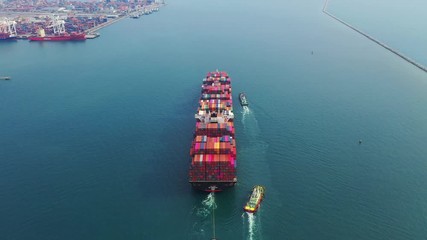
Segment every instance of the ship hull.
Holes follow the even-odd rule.
[[[254,213],[256,213],[258,210],[261,203],[263,199],[261,199],[257,204],[255,207],[256,208],[250,209],[252,208],[247,208],[246,206],[243,208],[245,212]]]
[[[5,33],[0,33],[0,41],[7,41],[16,40],[17,38],[16,36]]]
[[[18,39],[15,37],[11,37],[9,38],[0,38],[0,41],[14,41]]]
[[[225,189],[233,187],[236,183],[237,182],[190,182],[193,188],[200,191],[211,192],[220,192],[225,190]]]
[[[82,41],[86,40],[85,34],[79,34],[77,35],[58,36],[53,36],[37,37],[35,36],[27,38],[31,41]]]

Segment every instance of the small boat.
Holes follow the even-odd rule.
[[[249,200],[244,207],[244,211],[251,213],[255,213],[258,209],[264,197],[265,192],[265,188],[263,186],[257,185],[255,186],[254,187],[251,195],[249,199]]]
[[[247,101],[245,93],[241,92],[243,93],[239,93],[239,97],[241,105],[244,106],[248,106],[248,101]]]
[[[11,78],[12,77],[6,76],[0,76],[0,80],[10,80]]]
[[[98,37],[101,35],[97,32],[90,32],[85,35],[86,39],[93,39]]]

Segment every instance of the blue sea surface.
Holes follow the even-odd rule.
[[[232,78],[237,147],[238,184],[233,188],[215,195],[216,235],[218,239],[367,239],[427,239],[427,170],[427,74],[321,12],[324,1],[304,0],[270,1],[172,0],[157,13],[137,19],[125,19],[100,31],[101,37],[83,42],[62,42],[58,43],[21,41],[0,43],[0,75],[10,75],[14,79],[0,82],[0,235],[2,240],[185,239],[210,239],[212,235],[212,219],[207,194],[192,190],[188,182],[189,152],[202,80],[206,72],[218,69],[227,71]],[[330,0],[329,11],[425,64],[425,33],[392,26],[412,26],[422,30],[424,22],[414,22],[427,3],[415,0],[407,1],[406,12],[399,1],[361,1],[355,2]],[[243,213],[243,207],[254,184],[266,185],[266,197],[255,217]],[[249,101],[249,109],[243,110],[238,103],[238,93],[244,91]],[[399,12],[400,18],[389,17]]]
[[[328,11],[366,33],[383,42],[407,56],[427,67],[427,34],[425,30],[427,19],[427,15],[425,11],[427,7],[427,2],[420,0],[401,1],[393,0],[360,1],[340,0],[330,0],[328,6]]]

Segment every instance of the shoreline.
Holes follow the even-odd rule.
[[[95,34],[95,32],[101,29],[109,26],[115,23],[124,19],[124,18],[128,18],[134,14],[139,13],[145,9],[140,9],[142,10],[138,10],[130,12],[122,16],[118,16],[118,17],[101,24],[98,25],[92,28],[88,29],[84,31],[87,34]],[[153,11],[153,9],[157,8],[157,12],[159,8],[162,7],[166,6],[166,4],[156,4],[153,6],[146,7],[144,8],[148,8],[151,14]]]
[[[79,16],[84,17],[91,19],[93,17],[103,17],[107,20],[92,27],[82,30],[81,33],[85,33],[87,37],[86,39],[93,39],[101,35],[97,31],[109,26],[133,15],[142,16],[146,14],[150,14],[158,11],[158,9],[167,5],[164,3],[158,4],[153,4],[136,9],[132,11],[124,12],[116,14],[96,13],[83,13],[79,12],[65,13],[39,12],[10,12],[0,11],[0,18],[11,19],[11,18],[18,19],[24,17],[38,17],[43,16],[50,17],[55,15],[64,17],[66,18]],[[16,39],[21,40],[25,40],[29,37],[35,34],[30,32],[24,32],[26,33],[16,34]]]

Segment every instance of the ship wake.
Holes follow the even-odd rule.
[[[251,240],[252,240],[254,235],[255,221],[255,217],[253,213],[247,213],[248,217],[248,238]]]
[[[211,213],[213,209],[216,209],[215,196],[213,192],[212,191],[203,201],[202,199],[201,207],[197,208],[196,209],[196,215],[199,217],[204,218],[208,217]]]
[[[243,106],[242,117],[242,122],[244,123],[247,116],[247,114],[248,116],[251,112],[248,106]]]
[[[253,213],[245,212],[242,216],[244,220],[245,220],[245,218],[247,218],[247,222],[248,228],[247,226],[248,231],[247,234],[247,238],[248,240],[252,240],[255,239],[255,235],[258,230],[257,226],[259,225],[256,222],[257,218]],[[246,224],[245,221],[244,224]]]
[[[193,214],[194,214],[194,212],[197,217],[197,221],[196,222],[193,226],[193,233],[192,233],[196,239],[202,238],[207,238],[206,234],[209,234],[211,226],[212,226],[213,222],[212,223],[213,219],[209,216],[211,216],[213,212],[217,207],[215,200],[215,196],[213,192],[212,192],[202,200],[201,205],[200,207],[196,207],[194,210]]]
[[[202,205],[206,208],[211,211],[211,210],[216,209],[215,196],[214,192],[212,192],[202,201]]]

